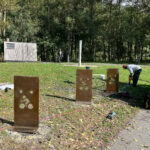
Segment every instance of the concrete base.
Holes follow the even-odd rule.
[[[76,101],[76,104],[80,104],[87,105],[91,105],[92,103],[93,102],[81,101]]]

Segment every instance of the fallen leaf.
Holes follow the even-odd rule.
[[[145,148],[150,148],[146,145],[144,145]]]
[[[29,138],[30,140],[33,139],[33,136],[28,136],[28,140]]]
[[[95,135],[94,131],[93,133],[92,131],[92,135]]]
[[[137,124],[137,120],[133,121]]]
[[[69,139],[70,141],[74,141],[74,139],[70,138]]]
[[[134,141],[137,142],[139,141],[135,138]]]
[[[83,123],[83,120],[81,119],[78,120],[82,123]]]

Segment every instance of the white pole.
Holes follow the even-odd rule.
[[[81,66],[82,53],[82,40],[80,40],[79,43],[79,64],[77,65]]]

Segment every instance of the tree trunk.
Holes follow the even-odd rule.
[[[128,42],[128,57],[129,59],[127,60],[131,62],[132,60],[132,43],[130,42]]]
[[[109,63],[111,60],[111,56],[110,45],[108,45],[108,59]]]
[[[5,5],[3,16],[4,27],[3,28],[3,38],[5,38],[6,34],[6,16],[7,14],[6,7]]]
[[[141,45],[141,53],[140,51],[141,55],[141,63],[143,60],[143,45]]]
[[[96,52],[94,38],[93,41],[93,47],[92,45],[93,51],[93,60],[95,63],[96,59]]]
[[[135,42],[134,51],[134,57],[136,63],[137,57],[137,46]]]
[[[103,58],[106,63],[106,50],[104,36],[102,40],[103,40]]]
[[[48,21],[48,30],[50,33],[50,0],[47,1],[48,5],[48,19],[47,17]]]
[[[111,33],[112,33],[112,0],[109,2],[109,16],[108,29],[108,33]],[[110,34],[108,36],[108,60],[110,63],[111,59],[111,39]]]
[[[77,61],[77,54],[78,56],[77,51],[77,41],[76,36],[74,36],[74,40],[75,52],[75,61]]]
[[[67,38],[68,44],[68,49],[67,58],[67,62],[70,62],[70,58],[71,50],[71,45],[70,40],[71,42],[70,35],[71,35],[69,31],[68,32]]]
[[[55,47],[53,45],[52,51],[52,55],[53,57],[52,58],[54,62],[56,62],[55,51]]]

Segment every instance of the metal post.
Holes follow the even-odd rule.
[[[80,40],[79,43],[79,66],[81,66],[82,53],[82,40]]]

